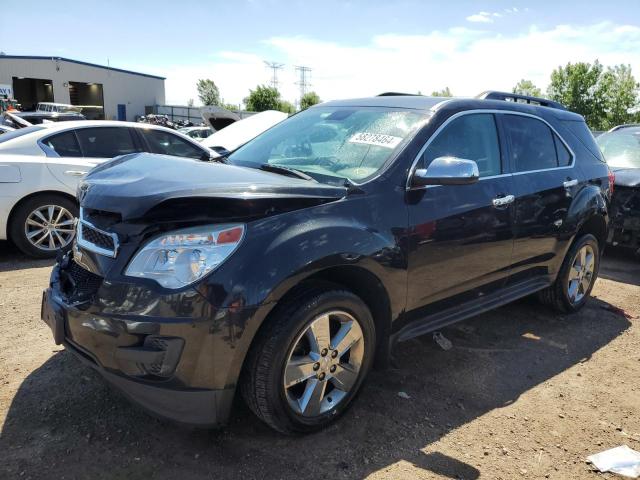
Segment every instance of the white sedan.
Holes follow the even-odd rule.
[[[212,151],[186,136],[166,128],[147,124],[110,121],[70,121],[30,126],[0,135],[0,240],[10,239],[25,253],[34,257],[43,258],[55,256],[56,251],[69,245],[74,235],[74,223],[78,210],[75,194],[80,179],[94,166],[116,156],[138,152],[148,152],[207,160],[214,156]]]

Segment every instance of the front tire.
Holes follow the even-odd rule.
[[[598,275],[600,260],[600,250],[598,241],[592,234],[586,234],[576,240],[567,253],[559,273],[554,284],[538,293],[540,300],[547,305],[562,313],[573,313],[581,309],[587,301]]]
[[[9,230],[10,238],[22,252],[31,257],[38,258],[52,258],[56,256],[58,250],[69,248],[75,234],[74,222],[78,215],[78,207],[74,201],[62,195],[56,194],[41,194],[30,198],[20,204],[13,213]]]
[[[372,364],[376,342],[374,324],[370,311],[362,300],[351,292],[334,289],[311,291],[279,308],[258,335],[247,358],[240,385],[242,395],[250,409],[263,421],[277,431],[288,434],[311,432],[325,427],[344,413],[357,393]]]

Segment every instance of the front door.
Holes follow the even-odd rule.
[[[505,168],[506,160],[501,153],[496,117],[493,113],[464,112],[446,122],[429,141],[417,168],[426,168],[434,158],[450,156],[473,160],[479,165],[480,181],[469,185],[428,186],[408,192],[410,236],[407,310],[417,317],[425,317],[459,304],[495,293],[505,285],[509,275],[514,236],[513,224],[512,177]]]

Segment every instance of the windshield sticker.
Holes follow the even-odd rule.
[[[403,138],[384,134],[380,134],[365,132],[360,132],[355,134],[349,139],[349,143],[357,143],[378,146],[393,149],[398,146],[402,139]]]

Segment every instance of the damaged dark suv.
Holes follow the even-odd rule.
[[[596,139],[603,153],[609,166],[615,175],[615,185],[613,197],[611,203],[611,226],[608,239],[609,243],[632,251],[640,257],[640,124],[619,125]]]
[[[476,99],[447,99],[397,94],[321,104],[293,116],[218,161],[208,162],[142,153],[119,157],[92,170],[78,189],[81,211],[73,250],[60,258],[43,297],[42,317],[52,328],[56,342],[102,373],[107,380],[154,414],[187,424],[215,426],[226,422],[237,389],[257,416],[280,432],[307,432],[327,425],[347,409],[373,365],[384,366],[394,345],[536,292],[544,302],[564,312],[575,312],[585,304],[594,283],[607,234],[610,173],[582,117],[546,100],[489,92]]]

